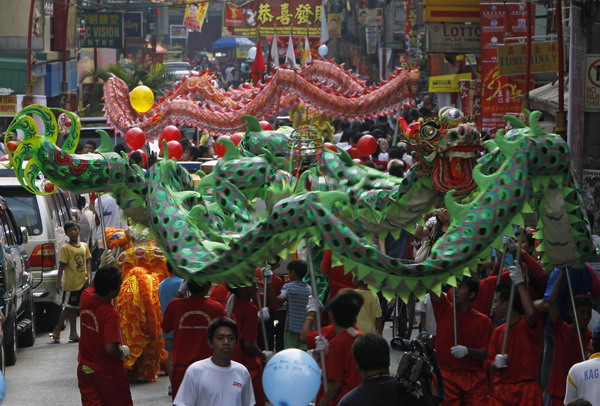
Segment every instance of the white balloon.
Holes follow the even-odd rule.
[[[328,48],[326,44],[323,44],[318,47],[318,51],[319,55],[324,56],[326,56],[328,53]]]
[[[248,59],[254,60],[256,56],[257,50],[257,48],[255,47],[251,47],[248,51]]]

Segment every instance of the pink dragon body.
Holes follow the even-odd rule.
[[[333,63],[322,61],[318,61],[299,71],[281,68],[260,87],[244,85],[237,89],[225,91],[216,86],[209,75],[192,76],[186,79],[171,93],[145,114],[137,113],[129,104],[129,90],[124,82],[114,76],[104,84],[105,116],[110,126],[123,136],[132,126],[141,128],[149,140],[158,139],[163,128],[171,124],[195,127],[212,134],[231,134],[243,130],[247,123],[242,117],[249,114],[264,119],[273,117],[300,103],[307,105],[317,113],[348,120],[372,118],[398,111],[403,100],[412,94],[418,75],[417,71],[395,71],[390,80],[377,87],[369,87]]]

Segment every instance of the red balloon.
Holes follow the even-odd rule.
[[[223,135],[218,137],[215,143],[214,149],[217,156],[222,157],[225,155],[226,151],[226,147],[219,142],[222,139],[226,139],[230,137],[228,137]]]
[[[148,157],[145,151],[141,149],[136,149],[138,150],[132,151],[128,154],[129,158],[134,152],[138,152],[140,153],[142,157],[142,161],[141,165],[144,169],[145,168],[147,167]]]
[[[269,130],[273,130],[272,124],[265,120],[261,120],[259,123],[262,129],[262,130],[266,131]]]
[[[367,134],[361,137],[357,142],[356,146],[360,152],[360,155],[371,155],[376,151],[377,147],[377,139],[371,135]]]
[[[352,158],[358,159],[361,154],[361,153],[357,147],[351,147],[348,151]]]
[[[164,128],[161,133],[161,136],[159,140],[160,141],[163,139],[167,141],[167,142],[172,141],[181,141],[181,136],[182,138],[181,131],[177,127],[173,125],[169,125]]]
[[[142,148],[146,142],[146,138],[144,132],[139,128],[136,127],[129,129],[125,135],[125,140],[126,144],[130,149],[135,150]]]
[[[334,152],[338,152],[338,150],[336,146],[329,142],[325,142],[324,145],[325,148]]]
[[[167,143],[167,147],[169,156],[169,159],[179,160],[183,154],[183,148],[180,143],[179,141],[172,140]]]
[[[243,133],[236,133],[232,135],[231,134],[230,138],[234,145],[238,146],[241,141],[242,141],[243,137]]]

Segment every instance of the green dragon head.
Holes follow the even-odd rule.
[[[425,122],[419,128],[408,140],[416,151],[416,161],[421,164],[421,170],[431,174],[433,185],[443,193],[454,189],[456,194],[465,194],[476,188],[476,184],[473,179],[472,172],[480,153],[484,148],[478,131],[474,123],[468,121],[461,110],[448,106],[441,109],[437,120]]]

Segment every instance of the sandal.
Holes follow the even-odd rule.
[[[50,336],[51,343],[57,344],[60,343],[60,336],[53,333],[49,333],[49,338]]]
[[[79,338],[75,338],[77,339],[70,339],[69,338],[68,343],[77,343],[79,342]]]

